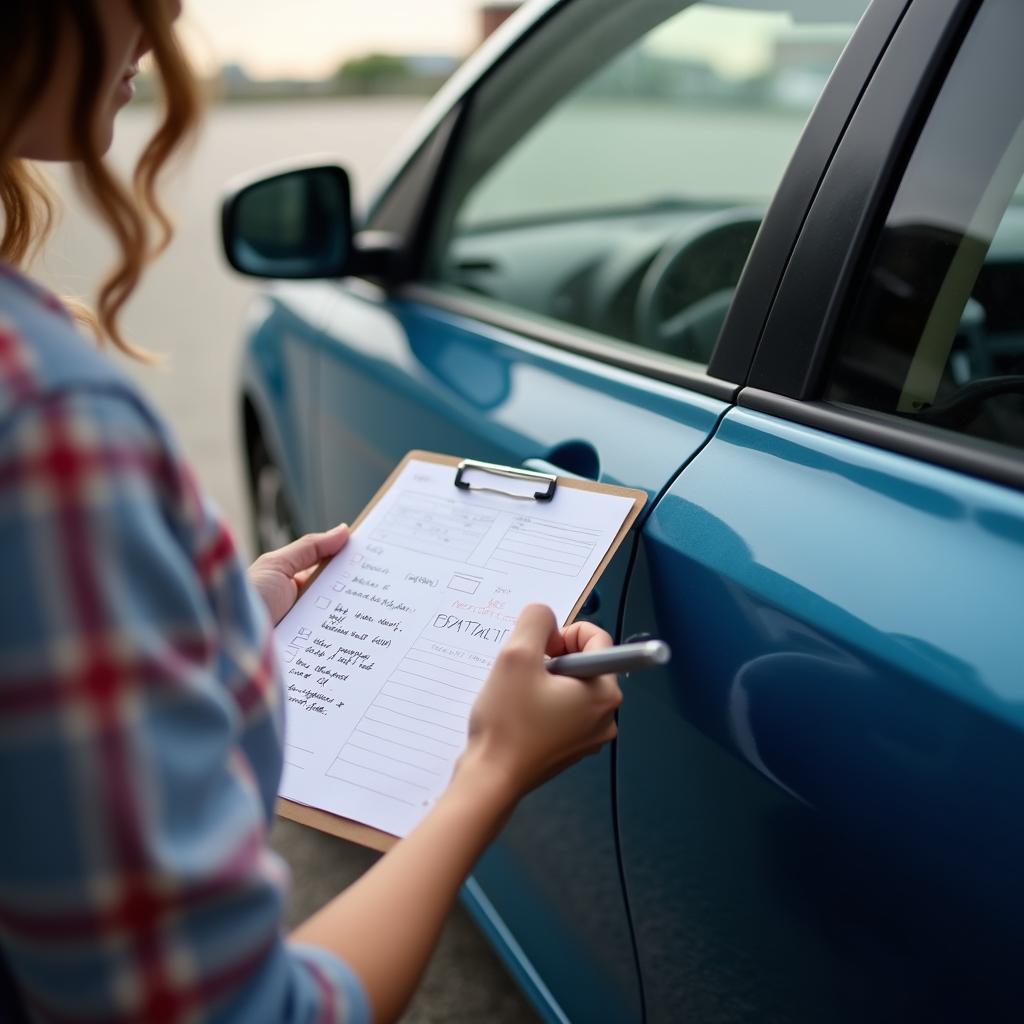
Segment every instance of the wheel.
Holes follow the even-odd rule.
[[[249,443],[250,494],[251,502],[253,542],[257,554],[277,549],[294,540],[298,534],[287,497],[285,478],[269,454],[262,436],[257,433]]]

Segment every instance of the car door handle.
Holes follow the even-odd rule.
[[[524,468],[580,479],[598,480],[600,473],[600,461],[597,450],[590,443],[583,441],[575,440],[562,443],[551,449],[544,458],[532,458],[523,461]]]

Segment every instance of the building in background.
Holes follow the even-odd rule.
[[[485,40],[521,6],[521,2],[498,2],[483,4],[480,10],[481,41]]]
[[[816,101],[839,58],[847,38],[846,34],[831,25],[815,30],[805,28],[798,32],[780,35],[776,40],[773,54],[774,96],[779,103],[799,109],[810,109]]]
[[[435,78],[442,82],[457,69],[460,63],[460,58],[450,54],[407,54],[403,57],[409,70],[413,75],[423,78]]]

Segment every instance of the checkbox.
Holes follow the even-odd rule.
[[[285,650],[282,655],[282,660],[286,662],[292,662],[295,656],[295,652],[290,650]]]
[[[310,628],[300,628],[298,631],[298,636],[305,638],[310,638],[312,634]]]
[[[321,609],[326,609],[330,607],[330,601],[326,596],[321,596],[315,599],[316,606]]]
[[[344,581],[339,581],[333,584],[333,590],[336,592],[344,592],[346,585]]]
[[[301,636],[297,635],[289,642],[291,646],[300,647],[305,646],[307,640]]]

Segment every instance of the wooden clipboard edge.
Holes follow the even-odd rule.
[[[380,852],[387,852],[399,841],[399,837],[344,817],[281,797],[277,800],[276,813],[281,817]],[[587,584],[579,600],[563,624],[567,625],[573,622],[598,581],[631,529],[648,499],[647,491],[619,487],[582,479],[558,476],[558,486],[599,493],[612,494],[632,498],[634,503],[602,561]],[[461,457],[451,456],[420,450],[412,450],[405,455],[351,525],[353,531],[357,528],[390,489],[411,460],[456,467],[462,461]],[[307,583],[307,587],[329,565],[330,558],[320,566]]]
[[[386,852],[399,842],[398,837],[366,825],[323,810],[283,798],[279,798],[276,805],[276,814],[281,817],[380,852]]]

